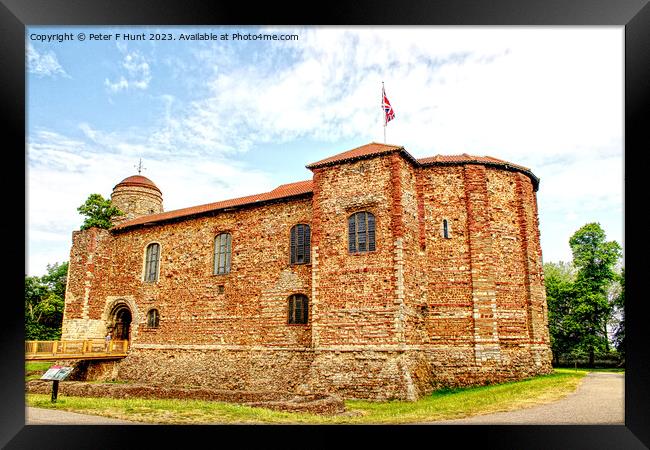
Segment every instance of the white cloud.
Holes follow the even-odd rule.
[[[27,65],[28,71],[41,77],[48,76],[52,77],[57,75],[70,78],[59,62],[55,53],[51,51],[38,52],[31,43],[28,43],[27,60],[28,58]]]
[[[124,90],[135,89],[143,90],[147,89],[151,80],[150,66],[145,57],[139,51],[128,51],[126,44],[117,43],[117,47],[123,58],[121,65],[126,71],[126,75],[121,75],[117,81],[112,81],[106,78],[104,83],[108,90],[114,93]]]
[[[388,96],[398,116],[387,128],[389,141],[403,144],[416,156],[456,153],[495,154],[526,165],[538,161],[538,155],[561,154],[578,146],[587,154],[593,146],[622,137],[622,34],[621,30],[559,29],[493,29],[456,30],[413,28],[381,30],[363,27],[353,32],[332,28],[298,30],[300,43],[279,43],[255,64],[218,71],[209,83],[210,95],[192,104],[178,124],[188,141],[200,146],[220,144],[232,148],[246,148],[255,143],[284,142],[304,137],[334,141],[353,138],[383,140],[382,118],[379,104],[381,81],[385,81]],[[287,55],[287,48],[296,48],[291,57],[296,62],[279,67],[270,61]],[[207,63],[218,64],[209,57]]]

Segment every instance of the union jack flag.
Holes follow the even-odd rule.
[[[385,113],[385,125],[391,120],[395,119],[395,114],[393,109],[389,101],[386,96],[384,87],[382,85],[382,107]]]

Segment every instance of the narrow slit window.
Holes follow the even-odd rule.
[[[226,274],[230,272],[231,260],[231,235],[228,233],[223,233],[218,235],[215,239],[214,271],[214,274]]]
[[[304,264],[310,262],[310,226],[306,224],[298,224],[291,228],[290,245],[290,258],[291,264]]]
[[[447,219],[443,219],[443,237],[448,239],[449,237],[450,239],[450,228],[449,223]]]
[[[364,252],[375,251],[376,247],[375,242],[375,219],[374,215],[368,212],[358,212],[349,217],[348,222],[348,247],[350,253],[362,253]]]
[[[146,248],[145,269],[144,280],[148,282],[153,282],[157,281],[158,277],[158,271],[160,255],[160,245],[156,243],[152,243]]]

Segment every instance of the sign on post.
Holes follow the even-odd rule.
[[[59,381],[64,380],[72,371],[74,367],[68,367],[56,365],[53,365],[42,375],[40,379],[45,380],[49,380],[53,381],[52,395],[51,400],[53,403],[57,401]]]

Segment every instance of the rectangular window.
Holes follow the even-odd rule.
[[[228,233],[219,234],[215,239],[214,271],[214,274],[226,274],[230,272],[231,262],[231,235]]]
[[[368,212],[358,212],[348,218],[348,231],[349,253],[358,253],[371,251],[375,251],[375,220],[374,215]]]
[[[296,294],[289,297],[288,304],[288,324],[308,324],[308,301],[307,297],[301,294]]]
[[[159,250],[160,246],[156,242],[148,246],[146,250],[145,267],[145,281],[152,282],[157,281],[158,275],[159,256],[160,252]]]
[[[309,263],[310,259],[310,226],[305,224],[299,224],[292,227],[290,234],[290,258],[291,264],[300,264]]]
[[[158,328],[159,324],[159,315],[158,310],[154,309],[153,309],[148,312],[148,327],[151,328]]]

